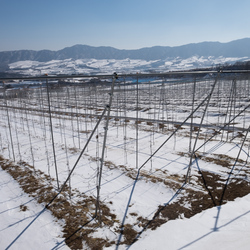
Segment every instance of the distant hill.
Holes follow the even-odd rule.
[[[188,58],[195,55],[200,56],[212,56],[217,57],[221,56],[226,57],[250,57],[250,38],[246,38],[237,40],[226,43],[214,42],[205,42],[174,47],[164,46],[158,46],[133,50],[122,50],[111,47],[96,47],[85,45],[77,45],[56,51],[44,50],[37,51],[31,50],[24,50],[0,52],[0,65],[6,65],[14,62],[28,60],[44,62],[55,60],[59,60],[71,58],[74,59],[124,59],[128,58],[133,59],[155,60],[160,59],[173,58],[177,57],[184,58]]]

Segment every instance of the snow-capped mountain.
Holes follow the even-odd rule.
[[[160,72],[209,67],[221,64],[228,63],[232,64],[238,61],[247,61],[250,57],[250,38],[246,38],[226,43],[212,42],[206,42],[173,47],[165,46],[157,46],[149,48],[144,48],[133,50],[122,50],[109,47],[96,47],[85,45],[77,45],[56,51],[44,50],[39,51],[25,50],[0,52],[0,72],[7,72],[19,73],[27,75],[54,74],[87,74],[110,73],[116,71],[120,73],[147,72]]]
[[[123,50],[110,47],[96,47],[85,45],[76,45],[62,49],[57,51],[43,50],[38,51],[28,50],[8,51],[0,52],[0,62],[8,64],[14,62],[28,60],[46,62],[53,60],[62,60],[71,58],[74,59],[110,59],[123,60],[127,58],[134,59],[139,59],[148,61],[155,60],[180,57],[185,59],[196,55],[199,57],[207,57],[211,56],[218,57],[222,56],[225,57],[250,57],[250,38],[246,38],[237,40],[226,43],[214,42],[205,42],[172,47],[166,46],[157,46],[132,50]]]

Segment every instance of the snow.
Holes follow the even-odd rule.
[[[132,245],[129,249],[151,250],[156,249],[163,250],[167,249],[171,250],[178,249],[208,249],[225,249],[229,250],[240,249],[249,249],[250,240],[249,236],[250,230],[250,194],[242,198],[238,198],[233,202],[229,202],[221,207],[219,215],[219,207],[206,210],[188,219],[184,218],[170,221],[153,231],[151,230],[146,231],[138,241]],[[39,205],[22,191],[16,182],[4,171],[0,169],[0,190],[1,194],[0,199],[0,244],[2,249],[10,248],[8,249],[51,249],[57,246],[57,244],[62,242],[60,224],[52,217],[48,211],[43,211],[43,207]],[[21,211],[19,205],[27,205],[27,211]],[[60,245],[60,249],[68,249],[68,247]],[[116,240],[113,234],[110,237]],[[125,249],[122,245],[119,249]]]
[[[238,249],[245,250],[249,249],[250,240],[249,236],[250,230],[250,194],[242,198],[238,198],[233,202],[228,202],[227,204],[220,207],[215,207],[202,212],[188,219],[177,219],[173,221],[170,221],[154,231],[148,231],[134,244],[129,249],[133,250],[136,249],[150,250],[155,249],[163,250],[167,249],[171,250],[178,249],[187,249],[198,250],[202,249],[206,250],[215,249],[220,249],[233,250]]]
[[[40,250],[51,249],[57,246],[57,244],[63,242],[62,233],[62,222],[55,221],[55,219],[48,210],[44,210],[44,206],[40,205],[32,198],[25,194],[14,179],[8,174],[0,168],[0,194],[1,192],[0,201],[0,243],[1,249],[42,249]],[[62,249],[69,249],[64,243]]]
[[[234,63],[238,61],[246,61],[250,59],[247,57],[230,57],[226,58],[221,56],[219,57],[214,57],[210,56],[206,57],[193,56],[185,59],[179,57],[175,58],[167,58],[164,60],[152,60],[148,61],[139,59],[129,59],[129,58],[121,60],[109,59],[76,59],[54,60],[46,62],[30,61],[20,61],[9,64],[9,68],[14,72],[31,75],[54,74],[112,74],[113,72],[126,73],[138,73],[136,72],[144,73],[152,71],[157,72],[162,72],[180,70],[186,70],[190,69],[212,67],[212,66],[221,65],[225,63]]]
[[[116,86],[109,125],[100,192],[101,199],[116,216],[116,222],[110,227],[106,226],[97,229],[92,235],[117,242],[120,223],[124,218],[126,224],[131,224],[138,232],[142,229],[138,224],[138,218],[152,219],[158,207],[185,197],[185,192],[173,198],[176,191],[175,184],[182,184],[189,162],[188,152],[190,140],[190,127],[184,124],[182,129],[168,140],[175,127],[187,118],[192,108],[191,101],[193,97],[193,81],[184,81],[177,84],[170,82],[150,78],[149,82],[140,84],[140,104],[141,112],[137,113],[136,98],[136,85]],[[208,209],[188,219],[182,214],[178,219],[167,222],[154,230],[148,229],[142,233],[138,241],[131,245],[130,249],[246,249],[249,244],[250,223],[249,206],[250,196],[248,195],[218,207]],[[41,85],[32,89],[25,89],[25,93],[14,90],[5,90],[6,99],[1,98],[0,115],[4,118],[0,120],[0,136],[1,155],[7,159],[13,159],[12,153],[15,153],[15,162],[24,161],[55,179],[51,183],[56,186],[56,173],[54,164],[46,88]],[[51,89],[50,93],[54,142],[60,184],[64,183],[98,120],[100,113],[108,102],[110,87],[84,85]],[[55,219],[49,211],[44,208],[45,204],[38,204],[36,200],[25,194],[14,179],[0,168],[0,245],[5,249],[68,249],[64,242],[63,233],[64,221]],[[165,61],[119,60],[59,60],[46,63],[34,62],[21,62],[10,65],[13,70],[26,69],[33,74],[38,71],[54,73],[63,72],[91,73],[95,71],[100,73],[100,67],[105,72],[116,69],[122,70],[126,69],[143,70],[150,65],[162,63],[163,67],[191,67],[196,63],[213,62],[215,58],[202,58],[194,57],[186,60],[176,59],[170,63]],[[211,136],[213,132],[229,118],[224,116],[227,111],[232,81],[221,79],[213,96],[204,120],[201,135],[197,142],[196,148],[202,146],[198,153],[208,157],[215,158],[224,154],[232,158],[237,157],[242,139],[225,131],[203,146],[205,136]],[[71,177],[72,190],[76,190],[85,195],[96,198],[96,188],[103,142],[106,123],[104,119],[98,128]],[[227,178],[230,168],[225,168],[213,162],[199,159],[199,169]],[[194,106],[197,107],[207,95],[214,81],[210,79],[201,80],[197,84]],[[243,88],[239,88],[234,113],[240,112],[249,102],[249,93]],[[198,183],[198,166],[193,163],[191,181],[189,188],[196,191],[204,192],[204,187]],[[246,128],[249,123],[249,112],[234,119],[236,127]],[[245,162],[249,156],[249,140],[238,158]],[[205,105],[193,115],[193,122],[199,125]],[[235,167],[234,178],[245,166],[239,163]],[[137,134],[135,121],[137,114],[142,121]],[[134,180],[139,166],[143,166],[139,180]],[[159,120],[155,124],[149,125],[142,119]],[[162,145],[161,150],[149,161],[149,157]],[[12,150],[9,130],[12,130],[12,138],[15,142]],[[167,120],[165,127],[161,130],[158,124]],[[184,208],[190,208],[191,204],[184,200]],[[118,249],[127,249],[126,245],[120,245]],[[170,184],[166,185],[164,181],[170,179]],[[193,132],[192,146],[196,134]],[[138,147],[138,160],[136,156],[136,147]],[[76,197],[72,197],[73,202],[78,201]],[[244,85],[244,80],[236,83]],[[247,170],[245,179],[249,181]],[[114,245],[105,249],[115,249]],[[117,122],[113,117],[120,118]],[[126,123],[126,118],[131,120]],[[223,61],[223,57],[217,59]],[[228,136],[230,140],[224,140]]]

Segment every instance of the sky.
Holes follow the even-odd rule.
[[[58,50],[78,44],[84,44],[94,46],[109,46],[121,49],[135,49],[156,46],[178,46],[190,43],[196,43],[206,41],[218,41],[223,43],[243,38],[250,37],[250,21],[249,14],[250,0],[174,0],[95,0],[17,0],[0,0],[0,51],[5,51],[25,49],[38,50],[46,49],[53,50]]]

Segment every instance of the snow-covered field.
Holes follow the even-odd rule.
[[[224,77],[218,78],[210,76],[200,79],[177,79],[155,78],[139,80],[117,78],[112,96],[110,84],[92,84],[82,83],[60,86],[52,85],[48,93],[45,85],[28,88],[2,90],[0,94],[0,131],[1,175],[1,207],[0,245],[5,249],[76,249],[80,248],[87,249],[176,249],[246,249],[250,242],[247,236],[249,232],[249,211],[250,193],[248,161],[249,151],[249,138],[247,131],[249,125],[250,85],[248,78],[237,79]],[[49,203],[63,184],[68,178],[67,185],[53,202]],[[22,66],[12,64],[13,68]],[[110,115],[108,105],[111,104]],[[102,116],[106,106],[106,113]]]
[[[121,60],[109,59],[104,59],[100,60],[96,59],[76,59],[54,60],[46,62],[30,61],[21,61],[9,64],[9,67],[12,72],[35,76],[46,74],[94,74],[109,74],[113,72],[126,73],[134,73],[141,72],[139,73],[152,72],[161,72],[202,68],[211,67],[226,64],[224,63],[232,64],[239,61],[246,61],[250,59],[247,57],[211,57],[213,56],[205,57],[194,56],[192,57],[183,59],[179,57],[173,58],[167,58],[164,60],[155,60],[149,61],[138,59],[125,59]]]

